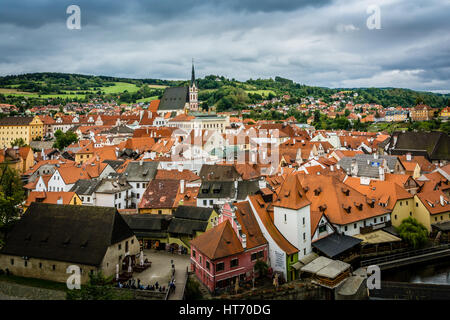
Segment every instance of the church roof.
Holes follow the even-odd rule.
[[[175,110],[182,110],[187,102],[189,102],[189,92],[188,87],[172,87],[170,88],[166,88],[160,102],[159,106],[158,111]]]

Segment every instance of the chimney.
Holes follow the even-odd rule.
[[[340,164],[339,163],[337,164],[336,165],[337,170],[340,170]]]
[[[143,165],[143,161],[142,158],[139,162],[139,165],[142,166]]]
[[[333,172],[334,171],[334,167],[332,164],[330,167],[330,171]]]
[[[183,170],[183,166],[180,162],[178,165],[178,172],[182,172]]]
[[[441,206],[445,206],[444,197],[443,195],[440,195],[440,202]]]
[[[353,176],[357,176],[358,172],[358,165],[356,159],[353,159],[351,165],[351,175]]]
[[[381,181],[384,181],[385,179],[385,173],[383,168],[381,167],[379,167],[379,176]]]
[[[406,155],[406,159],[407,161],[411,161],[412,159],[411,153],[407,153]]]
[[[247,246],[247,244],[246,235],[243,233],[241,237],[241,240],[242,246],[245,250]]]
[[[180,193],[183,194],[184,192],[185,182],[184,180],[180,180]]]
[[[60,196],[57,200],[57,204],[63,204],[63,198],[61,197]]]

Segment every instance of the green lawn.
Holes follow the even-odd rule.
[[[271,92],[272,94],[275,95],[277,94],[272,90],[244,90],[248,93],[255,94],[259,94],[259,95],[267,97]]]
[[[1,275],[0,276],[0,281],[10,282],[18,284],[23,285],[41,288],[48,289],[63,291],[67,291],[67,286],[65,283],[61,283],[47,280],[31,278],[27,278],[13,275],[8,276],[4,274],[3,274]]]
[[[37,93],[25,92],[21,92],[16,89],[8,88],[0,88],[0,92],[6,95],[17,96],[22,96],[39,98],[85,98],[84,92],[88,91],[94,93],[99,90],[85,90],[67,91],[63,94],[57,94],[41,95],[41,96]],[[139,87],[134,84],[122,82],[114,82],[114,86],[104,87],[98,88],[103,92],[107,94],[114,93],[120,93],[126,90],[131,93],[139,91]]]
[[[113,83],[115,84],[114,86],[106,87],[101,87],[101,91],[105,92],[106,94],[111,93],[120,93],[125,91],[126,90],[131,93],[136,92],[139,90],[139,87],[134,84],[121,82],[117,82]]]
[[[150,97],[139,99],[136,101],[137,103],[144,102],[148,102],[158,99],[158,96],[153,96],[151,97]]]

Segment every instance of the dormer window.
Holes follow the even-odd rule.
[[[341,189],[343,193],[347,196],[349,196],[349,194],[350,190],[347,188],[343,188]]]
[[[320,195],[321,191],[322,191],[320,187],[319,187],[315,189],[314,192],[315,196],[316,196]]]

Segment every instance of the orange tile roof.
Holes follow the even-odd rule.
[[[247,249],[258,247],[268,243],[262,233],[260,229],[257,221],[250,205],[247,201],[244,201],[233,204],[237,209],[235,213],[236,218],[241,226],[241,231],[246,235],[247,245]]]
[[[267,209],[268,209],[269,204],[264,201],[261,195],[253,195],[248,197],[252,205],[265,228],[270,235],[272,239],[276,242],[279,247],[289,255],[291,255],[300,251],[288,241],[281,233],[277,228],[274,223]]]
[[[58,199],[62,199],[62,204],[69,204],[70,200],[76,195],[75,192],[39,192],[31,191],[27,198],[25,206],[29,206],[32,202],[36,202],[37,199],[40,199],[40,202],[53,204],[57,204],[58,203]]]
[[[311,211],[320,211],[324,212],[331,223],[341,225],[347,224],[389,213],[389,211],[379,206],[372,207],[368,205],[368,198],[353,188],[341,182],[335,176],[315,175],[297,175],[306,193],[307,197],[311,203]]]
[[[278,192],[274,200],[273,205],[276,206],[290,209],[297,210],[311,204],[311,203],[306,196],[305,191],[302,186],[297,176],[293,175],[289,175],[282,183]]]
[[[387,208],[392,210],[398,200],[410,199],[413,198],[413,195],[406,191],[403,187],[398,184],[394,182],[389,181],[371,180],[369,185],[361,185],[360,178],[354,177],[348,177],[344,183],[348,185],[359,192],[365,195],[370,199],[375,199],[376,203],[387,203]]]
[[[62,178],[66,185],[67,184],[72,184],[79,180],[80,179],[91,179],[91,178],[88,173],[88,171],[84,168],[76,166],[73,166],[69,167],[60,167],[56,169],[58,171]]]
[[[160,101],[159,99],[155,99],[157,100],[152,100],[149,105],[148,108],[148,110],[154,113],[156,113],[159,107]]]
[[[158,169],[156,173],[155,179],[162,180],[168,179],[169,180],[184,180],[187,182],[193,181],[200,180],[200,177],[190,170],[182,170],[181,172],[177,170],[166,170]]]
[[[198,236],[190,242],[191,246],[195,248],[210,259],[214,260],[242,253],[244,250],[241,243],[231,225],[230,221],[227,219],[226,221]]]
[[[181,189],[178,189],[178,191],[176,197],[174,201],[174,206],[176,207],[182,204],[182,205],[187,206],[197,206],[197,198],[199,191],[200,187],[185,187],[184,193],[181,193]]]
[[[427,209],[432,215],[441,213],[450,212],[450,200],[443,192],[439,190],[434,190],[436,191],[432,191],[422,192],[415,195],[421,200],[421,201]],[[445,201],[443,206],[440,202],[441,195]]]

